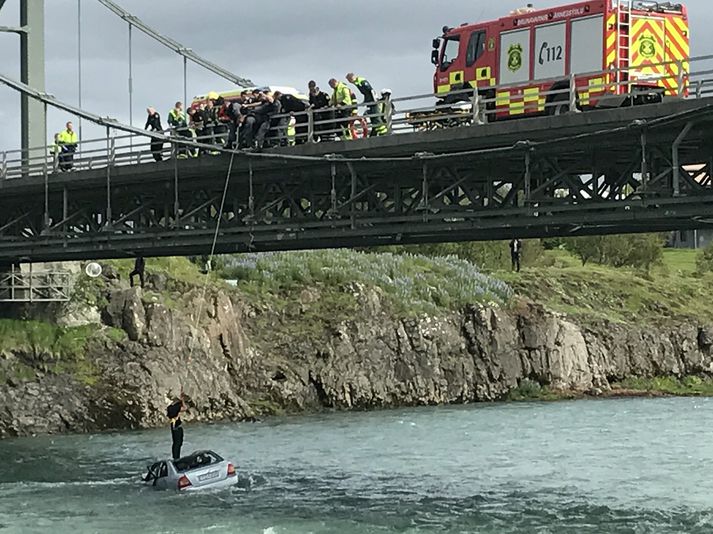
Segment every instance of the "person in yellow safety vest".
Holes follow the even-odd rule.
[[[329,80],[329,84],[333,91],[330,104],[335,108],[335,119],[343,119],[336,123],[341,128],[342,136],[342,140],[348,140],[352,138],[350,130],[350,118],[352,114],[352,107],[354,103],[351,92],[345,83],[344,83],[333,78]]]
[[[178,136],[190,139],[193,139],[187,123],[186,116],[183,110],[183,103],[178,101],[173,109],[168,112],[168,123],[172,131],[174,136]],[[178,145],[176,150],[177,154],[177,159],[188,159],[188,148],[184,145]]]
[[[379,124],[375,125],[371,135],[378,136],[387,135],[389,128],[389,124],[395,108],[391,100],[391,89],[382,89],[380,98],[377,100],[378,112],[381,120]]]
[[[55,136],[57,147],[58,145],[60,151],[59,160],[59,169],[62,171],[70,171],[73,167],[73,158],[77,148],[78,140],[76,132],[74,132],[72,122],[66,122],[66,129],[59,133]]]
[[[372,128],[370,136],[381,135],[384,130],[383,125],[382,115],[379,111],[379,107],[376,103],[376,97],[375,92],[369,81],[362,77],[358,76],[353,73],[348,73],[346,79],[357,88],[364,98],[364,102],[367,106],[367,115]]]

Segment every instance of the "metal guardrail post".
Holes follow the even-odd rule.
[[[107,127],[107,151],[106,194],[107,192],[106,217],[105,226],[111,226],[112,220],[111,197],[111,167],[113,163],[115,153],[114,152],[115,148],[113,140],[110,134],[110,127]]]
[[[108,143],[109,148],[107,165],[115,166],[116,154],[116,141],[114,137],[110,137],[109,129],[107,127]]]
[[[685,94],[685,85],[684,87],[685,80],[683,68],[683,60],[678,60],[676,64],[677,65],[678,73],[677,84],[678,82],[677,91],[677,96],[682,98]]]
[[[308,121],[308,125],[307,142],[310,143],[314,143],[314,113],[313,108],[310,106],[307,110]]]
[[[480,108],[480,96],[479,91],[477,86],[473,89],[472,108],[472,113],[473,125],[482,125],[483,123],[481,119]]]
[[[47,159],[47,155],[45,154],[43,165],[44,191],[44,212],[43,221],[45,230],[49,230],[49,223],[50,219],[49,212],[49,177]]]
[[[384,99],[384,116],[386,121],[387,131],[389,135],[393,133],[393,111],[394,111],[391,100],[391,95],[387,95]]]
[[[29,264],[29,302],[32,303],[34,299],[33,278],[33,264],[31,261]]]
[[[577,112],[577,104],[576,100],[577,98],[577,94],[576,79],[573,73],[569,75],[569,112]]]
[[[3,150],[2,155],[2,156],[0,160],[0,180],[2,180],[6,179],[7,173],[7,152]]]

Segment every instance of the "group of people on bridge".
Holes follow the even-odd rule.
[[[176,157],[181,159],[219,153],[218,148],[253,150],[259,151],[268,146],[283,146],[301,144],[311,140],[318,142],[338,139],[346,140],[358,137],[385,135],[389,130],[388,123],[394,110],[389,89],[384,89],[379,96],[365,78],[349,73],[346,78],[362,96],[367,109],[366,117],[358,117],[357,97],[344,81],[333,79],[329,81],[332,92],[331,96],[321,90],[314,81],[309,81],[309,100],[296,95],[265,89],[248,89],[226,98],[212,91],[205,100],[195,102],[186,113],[183,102],[177,102],[168,114],[168,125],[173,136],[204,145],[199,148],[189,145],[176,144]],[[156,132],[164,132],[160,114],[152,107],[148,107],[145,129]],[[163,141],[154,139],[151,143],[151,151],[156,162],[163,159]]]

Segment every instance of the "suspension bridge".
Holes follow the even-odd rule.
[[[305,129],[291,139],[295,146],[277,146],[259,154],[207,145],[204,139],[183,140],[167,134],[151,134],[60,101],[33,85],[31,76],[18,81],[3,75],[0,82],[18,91],[36,110],[54,107],[106,128],[105,137],[81,140],[71,172],[59,172],[54,152],[45,143],[0,153],[0,263],[202,254],[210,249],[219,221],[215,252],[226,253],[458,241],[679,230],[709,227],[713,222],[713,143],[713,99],[711,93],[713,56],[694,58],[684,80],[676,80],[682,94],[651,105],[635,106],[636,94],[619,91],[632,105],[580,112],[579,95],[585,91],[571,76],[548,96],[543,117],[498,121],[495,112],[496,99],[473,90],[454,104],[437,104],[432,94],[394,97],[395,112],[388,114],[388,135],[348,141],[327,141],[315,131],[338,130],[337,120],[320,120],[308,109]],[[209,63],[175,41],[156,37],[164,46],[242,86],[251,82]],[[114,4],[100,0],[132,27],[151,34],[152,29]],[[209,148],[219,154],[181,160],[174,156],[182,143],[192,149]],[[165,161],[154,162],[150,141],[163,141]],[[283,126],[273,127],[273,138],[285,137]],[[358,114],[369,119],[369,110],[356,106]],[[225,193],[225,209],[219,209]]]

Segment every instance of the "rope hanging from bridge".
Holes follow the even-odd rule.
[[[212,269],[212,264],[215,254],[226,202],[233,166],[235,154],[231,154],[230,161],[224,185],[220,206],[217,213],[217,221],[207,264],[205,277],[199,301],[197,313],[195,318],[194,331],[198,333],[198,328],[202,317],[206,295]],[[191,338],[190,348],[187,363],[187,368],[189,368],[191,363],[195,348],[195,337]],[[181,394],[183,394],[183,385],[181,385]]]
[[[189,48],[174,40],[161,34],[156,30],[145,24],[142,20],[125,10],[115,3],[109,0],[99,0],[99,2],[115,14],[150,37],[171,50],[190,61],[239,86],[247,88],[255,86],[252,81],[237,75],[198,55]]]

